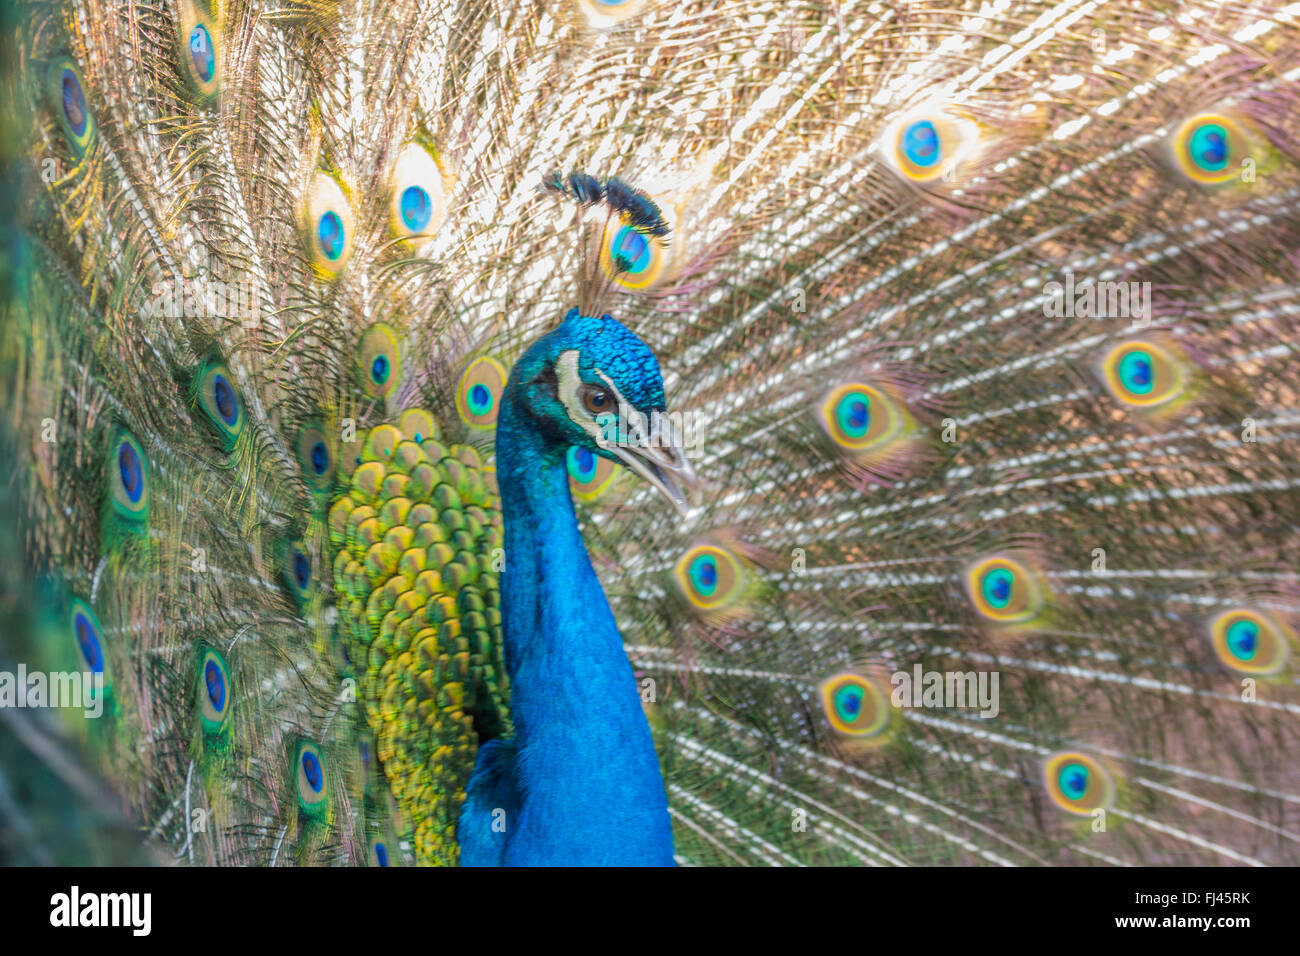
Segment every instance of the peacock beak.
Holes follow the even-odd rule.
[[[646,440],[623,443],[610,443],[604,446],[629,468],[645,479],[667,497],[682,516],[686,515],[694,502],[694,497],[699,485],[695,472],[685,454],[679,432],[675,427],[663,427]]]

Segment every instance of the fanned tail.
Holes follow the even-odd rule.
[[[618,4],[171,3],[123,12],[98,0],[32,4],[19,41],[22,228],[6,311],[6,606],[26,611],[0,667],[102,675],[102,718],[69,709],[6,718],[0,814],[25,825],[24,859],[77,859],[28,808],[46,799],[114,824],[85,839],[86,854],[120,860],[143,844],[161,861],[281,864],[455,862],[455,812],[479,742],[509,735],[493,561],[501,558],[491,439],[507,370],[524,345],[556,324],[603,269],[601,304],[653,346],[706,494],[685,522],[670,522],[644,485],[599,458],[570,456],[571,486],[660,747],[680,862],[694,864],[1287,864],[1300,860],[1297,657],[1297,313],[1299,12],[1291,6],[1052,3]],[[568,240],[590,190],[628,189],[588,224],[578,261]],[[637,209],[658,207],[668,228],[648,233]]]

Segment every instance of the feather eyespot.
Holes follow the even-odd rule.
[[[206,100],[216,95],[220,85],[220,75],[219,47],[222,37],[220,28],[199,5],[191,0],[181,0],[178,4],[178,35],[182,71],[187,77],[191,86],[200,98]]]
[[[1224,612],[1215,617],[1210,626],[1210,636],[1216,655],[1223,664],[1238,673],[1264,675],[1277,674],[1286,668],[1291,652],[1291,638],[1281,625],[1262,613],[1244,607]]]
[[[306,606],[315,594],[316,584],[312,557],[302,542],[293,541],[284,545],[281,562],[281,572],[284,583],[300,607]]]
[[[199,658],[198,675],[198,694],[201,725],[207,734],[217,734],[222,730],[231,707],[230,680],[229,670],[222,655],[213,648],[206,648]]]
[[[1112,776],[1100,762],[1089,756],[1078,752],[1064,752],[1051,756],[1044,764],[1043,775],[1045,788],[1050,798],[1060,809],[1075,815],[1088,816],[1098,809],[1109,809],[1114,801],[1116,790]]]
[[[309,485],[317,491],[326,490],[332,486],[336,470],[336,461],[331,442],[323,429],[316,425],[307,425],[299,430],[296,442],[297,459],[300,467]]]
[[[395,329],[384,323],[377,323],[368,328],[361,338],[357,352],[357,365],[363,389],[373,397],[382,397],[390,395],[400,382],[402,367],[401,353]]]
[[[229,368],[218,361],[211,361],[203,366],[197,378],[197,397],[199,408],[216,430],[224,446],[228,449],[234,446],[244,429],[245,415],[242,399],[234,384]]]
[[[1243,162],[1250,158],[1255,141],[1244,126],[1233,118],[1220,113],[1202,113],[1185,120],[1173,134],[1171,147],[1178,169],[1190,180],[1205,185],[1218,185],[1234,179],[1241,173]]]
[[[607,227],[601,252],[601,264],[607,275],[623,287],[637,291],[648,290],[672,274],[675,254],[680,242],[680,235],[668,241],[661,240],[633,225],[616,220]]]
[[[713,544],[698,544],[687,551],[676,563],[674,574],[679,590],[689,603],[698,611],[712,613],[728,610],[742,600],[746,591],[747,578],[745,568],[739,559],[728,550]]]
[[[574,0],[585,15],[589,26],[596,28],[604,28],[627,20],[641,13],[645,6],[645,0]]]
[[[477,429],[488,429],[495,426],[499,412],[499,403],[507,378],[507,372],[500,362],[489,356],[481,356],[470,363],[462,374],[458,384],[455,398],[458,415],[467,426]]]
[[[62,58],[52,65],[47,83],[49,103],[76,157],[82,157],[93,141],[95,136],[95,122],[88,108],[83,77],[73,62],[67,58]]]
[[[834,732],[847,737],[864,738],[877,737],[890,726],[892,714],[887,695],[870,680],[858,674],[846,672],[833,676],[822,683],[819,690],[824,715]]]
[[[387,464],[393,457],[404,437],[401,431],[393,425],[384,424],[375,427],[368,433],[362,447],[362,457],[365,462],[379,462]]]
[[[917,449],[918,428],[903,399],[891,389],[862,382],[848,382],[831,389],[816,407],[816,422],[830,442],[834,452],[843,458],[851,471],[871,476],[878,480],[888,480],[901,473],[901,466]]]
[[[1102,375],[1107,388],[1116,399],[1126,405],[1145,410],[1168,409],[1186,396],[1190,378],[1188,365],[1170,350],[1151,341],[1133,340],[1114,347],[1102,361]]]
[[[189,51],[194,70],[200,81],[206,82],[211,80],[215,72],[215,54],[211,34],[206,26],[198,24],[189,33]]]
[[[938,132],[933,121],[929,119],[920,119],[909,124],[901,131],[899,148],[909,163],[916,168],[927,169],[938,163],[943,156]]]
[[[86,130],[88,119],[84,94],[79,78],[71,68],[65,68],[61,75],[61,102],[64,119],[74,136],[82,136]]]
[[[293,762],[299,809],[309,817],[318,817],[324,814],[328,806],[328,781],[325,760],[318,746],[311,741],[300,741],[294,751]]]
[[[970,566],[966,574],[966,588],[968,597],[977,613],[987,620],[1002,625],[1026,626],[1032,624],[1044,611],[1046,603],[1046,587],[1040,575],[1024,563],[1004,555],[996,555],[976,562]]]
[[[420,444],[427,440],[439,440],[441,436],[441,430],[436,420],[428,411],[418,408],[412,408],[404,411],[399,420],[397,427],[404,439]]]
[[[343,269],[352,254],[355,225],[354,215],[349,201],[340,183],[330,175],[318,172],[307,194],[305,206],[305,232],[312,265],[317,274],[325,278],[333,277]]]
[[[979,123],[962,111],[954,109],[913,113],[896,120],[887,127],[882,140],[882,150],[890,165],[905,179],[919,183],[928,183],[950,174],[963,162],[972,158],[980,139]]]
[[[408,142],[399,155],[392,174],[389,217],[393,233],[417,249],[426,244],[438,231],[445,215],[447,182],[443,171],[434,156],[423,145]]]
[[[901,437],[911,424],[911,419],[901,402],[872,385],[854,382],[835,387],[824,399],[821,408],[821,424],[824,431],[838,447],[847,452],[860,454],[889,445]]]
[[[82,665],[92,674],[103,674],[105,670],[105,659],[101,637],[102,632],[98,619],[87,603],[75,597],[70,604],[70,618],[72,634]]]
[[[571,445],[566,454],[566,466],[570,480],[570,489],[575,496],[586,501],[594,501],[606,491],[620,475],[620,469],[616,464],[584,447]]]
[[[110,446],[110,455],[108,466],[111,494],[115,510],[120,516],[137,521],[147,516],[149,496],[149,468],[142,448],[134,437],[121,430]]]

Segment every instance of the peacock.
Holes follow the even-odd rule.
[[[34,0],[5,8],[6,83],[0,534],[0,858],[9,863],[283,865],[1297,865],[1300,835],[1300,3],[1101,0],[537,0],[155,0]]]

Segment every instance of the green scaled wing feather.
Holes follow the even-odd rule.
[[[411,827],[415,857],[422,863],[454,864],[457,858],[455,827],[479,741],[508,733],[507,681],[502,656],[498,580],[503,558],[501,516],[491,474],[473,446],[441,443],[439,428],[429,413],[415,408],[402,413],[398,425],[377,425],[365,438],[347,491],[334,499],[329,516],[341,641],[359,677],[360,696],[384,776],[400,809],[396,819],[374,825],[375,832],[400,832]]]

